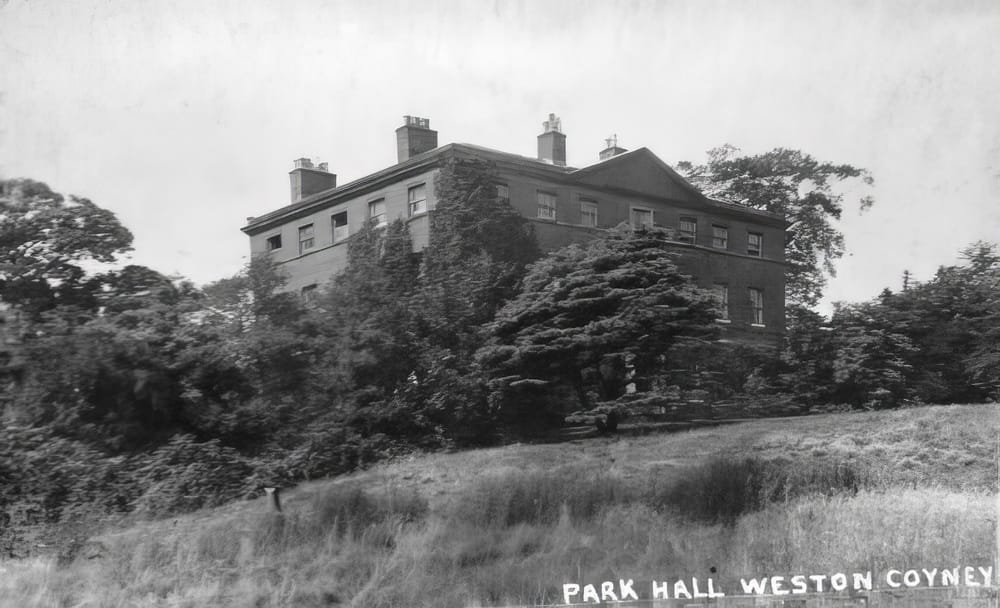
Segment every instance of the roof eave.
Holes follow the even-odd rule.
[[[399,175],[435,166],[445,157],[454,152],[455,144],[447,144],[416,156],[338,187],[322,191],[309,196],[302,200],[255,218],[240,229],[246,234],[252,235],[267,229],[276,223],[280,223],[296,215],[305,215],[318,208],[329,207],[336,199],[352,195],[382,181],[397,179]]]

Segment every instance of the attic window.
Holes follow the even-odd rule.
[[[298,231],[299,235],[299,253],[301,254],[314,247],[314,228],[312,223],[304,226],[299,227]]]
[[[349,235],[349,230],[346,211],[332,215],[332,222],[333,242],[338,242],[346,239]]]
[[[748,255],[756,257],[761,257],[762,253],[762,247],[763,235],[760,233],[748,232],[748,244],[747,251]]]
[[[679,225],[679,240],[683,242],[692,243],[692,244],[696,242],[697,234],[697,219],[692,217],[681,217]]]
[[[408,189],[409,216],[412,216],[427,212],[426,201],[426,184],[419,184]]]
[[[712,244],[713,248],[728,249],[728,228],[720,225],[712,225],[713,237]]]
[[[267,238],[266,241],[266,247],[268,252],[276,250],[281,249],[282,243],[281,235],[277,234]]]
[[[374,227],[379,228],[386,226],[388,224],[386,212],[386,207],[384,198],[369,202],[369,220],[373,223]]]

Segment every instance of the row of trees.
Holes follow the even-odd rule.
[[[829,322],[814,313],[800,310],[790,326],[785,357],[788,377],[794,379],[784,388],[817,403],[843,403],[867,407],[889,407],[908,402],[940,403],[975,402],[1000,396],[1000,254],[996,245],[979,241],[962,251],[963,265],[940,267],[933,279],[917,283],[906,272],[900,292],[887,290],[870,302],[838,305]]]

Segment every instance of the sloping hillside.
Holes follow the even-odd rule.
[[[692,577],[713,569],[722,583],[763,572],[836,572],[846,569],[928,564],[992,564],[997,447],[1000,419],[995,405],[958,405],[749,422],[666,435],[584,440],[561,444],[523,445],[456,453],[415,456],[340,479],[307,483],[284,492],[282,514],[272,513],[264,497],[157,522],[143,522],[101,534],[69,567],[57,568],[47,560],[1,564],[0,603],[4,606],[322,606],[339,604],[365,606],[461,606],[559,602],[564,581],[609,581],[617,575],[649,579],[667,572]]]

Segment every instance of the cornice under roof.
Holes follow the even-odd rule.
[[[646,147],[625,152],[582,168],[576,168],[556,165],[537,159],[467,143],[450,143],[335,188],[316,193],[296,202],[252,219],[240,230],[249,235],[258,233],[295,216],[307,215],[315,210],[325,208],[339,203],[338,199],[349,199],[367,190],[378,189],[386,183],[393,183],[403,175],[420,172],[439,166],[444,159],[457,155],[477,157],[520,167],[533,172],[547,173],[561,181],[573,181],[594,171],[624,162],[640,155],[650,158],[675,181],[709,206],[729,212],[745,213],[789,225],[780,215],[747,207],[743,205],[709,198]]]

